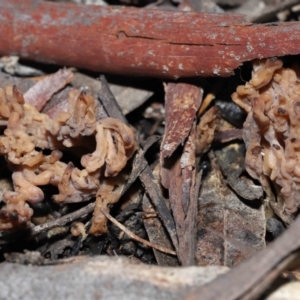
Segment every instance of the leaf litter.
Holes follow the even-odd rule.
[[[81,255],[133,255],[138,261],[165,266],[219,265],[232,268],[253,257],[272,240],[276,239],[293,220],[281,213],[284,208],[272,198],[270,207],[264,205],[265,197],[262,185],[246,173],[244,166],[246,149],[241,140],[241,130],[235,126],[223,127],[222,111],[234,111],[229,101],[230,93],[226,95],[216,86],[222,86],[222,79],[209,79],[197,82],[190,81],[165,83],[165,95],[162,86],[158,87],[150,84],[146,89],[140,88],[138,79],[132,86],[115,86],[102,75],[99,81],[94,74],[84,74],[75,70],[63,69],[49,75],[37,69],[38,78],[16,77],[13,72],[33,72],[21,67],[18,61],[12,60],[13,67],[6,62],[4,70],[10,74],[0,72],[0,86],[17,85],[24,96],[25,101],[52,118],[57,117],[59,113],[68,111],[69,96],[75,88],[97,99],[97,108],[94,112],[97,120],[107,117],[116,118],[135,129],[135,138],[138,145],[137,150],[124,169],[120,183],[117,178],[111,185],[109,179],[104,180],[111,188],[101,192],[108,195],[115,192],[119,201],[113,199],[110,213],[101,206],[99,210],[109,219],[107,233],[93,236],[90,230],[93,220],[92,214],[95,209],[95,200],[100,194],[91,195],[84,203],[58,204],[51,199],[58,192],[47,186],[43,187],[45,201],[29,206],[33,211],[33,219],[25,226],[17,226],[14,230],[2,231],[0,240],[2,260],[18,261],[19,257],[9,256],[27,249],[40,252],[46,260],[54,260]],[[1,193],[12,192],[11,172],[15,171],[2,160]],[[62,148],[65,158],[76,167],[80,167],[80,157],[87,154],[74,145],[74,149],[69,152]],[[235,88],[242,82],[236,76],[225,80]],[[232,124],[236,125],[235,118],[244,118],[244,112],[235,111]],[[239,72],[251,76],[247,65]],[[81,233],[75,233],[74,226],[80,224]],[[147,140],[149,133],[157,135],[151,140]],[[113,136],[114,143],[120,143],[119,137]],[[153,108],[163,108],[157,115]],[[271,216],[265,208],[274,210]],[[288,255],[291,248],[285,247]],[[201,104],[203,94],[206,100]],[[3,121],[3,129],[8,125]],[[44,263],[39,258],[39,265]],[[275,187],[272,192],[278,193]]]

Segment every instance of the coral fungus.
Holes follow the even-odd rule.
[[[254,66],[251,80],[243,86],[239,86],[236,92],[232,96],[233,101],[245,109],[248,114],[247,118],[244,124],[243,136],[247,149],[245,162],[248,173],[254,178],[259,180],[267,193],[271,194],[270,182],[273,182],[274,187],[277,192],[277,201],[287,213],[293,213],[297,211],[300,205],[300,91],[300,79],[296,69],[286,68],[282,67],[282,62],[276,58],[265,60],[257,61]]]
[[[13,173],[12,176],[14,191],[7,191],[3,196],[4,206],[0,211],[0,230],[15,228],[19,226],[28,226],[34,212],[29,203],[36,203],[44,200],[44,193],[39,186],[52,185],[58,188],[59,194],[52,196],[57,203],[70,203],[90,200],[92,197],[96,197],[96,209],[93,216],[92,229],[92,234],[103,234],[106,230],[106,219],[101,210],[107,210],[110,203],[115,203],[120,198],[120,187],[124,181],[124,177],[120,172],[136,149],[136,144],[133,130],[117,119],[107,118],[97,120],[95,115],[96,109],[96,102],[92,96],[76,90],[70,91],[68,112],[61,112],[53,120],[47,115],[39,112],[36,108],[24,102],[22,94],[14,87],[8,87],[0,90],[0,116],[2,120],[7,120],[7,127],[0,139],[0,154],[5,155],[9,167]],[[66,163],[61,161],[62,152],[72,147],[80,148],[83,153],[81,160],[82,169],[75,167],[72,162]],[[49,155],[44,154],[46,149],[52,150]]]

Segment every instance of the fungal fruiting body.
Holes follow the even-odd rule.
[[[102,214],[101,209],[107,210],[108,204],[117,202],[120,196],[120,188],[124,182],[124,176],[120,173],[136,149],[136,144],[133,130],[119,120],[111,118],[97,120],[95,115],[97,103],[91,95],[72,90],[69,95],[69,101],[68,112],[61,112],[53,119],[46,114],[41,113],[34,107],[24,102],[23,96],[16,87],[8,87],[0,90],[0,116],[2,120],[7,120],[7,127],[0,139],[0,154],[4,155],[11,171],[14,190],[5,192],[3,196],[4,205],[0,211],[0,230],[11,229],[21,226],[28,226],[34,212],[29,203],[36,203],[44,200],[44,194],[40,186],[51,185],[58,187],[59,194],[52,196],[57,203],[69,203],[87,201],[96,197],[96,206],[92,223],[92,233],[96,235],[106,233],[106,217]],[[74,148],[84,153],[81,158],[81,166],[75,167],[71,161],[67,163],[62,161],[63,152]],[[46,149],[50,150],[50,154],[44,154]]]
[[[255,62],[252,74],[252,79],[243,86],[239,86],[236,91],[232,96],[233,101],[243,108],[248,114],[248,115],[243,127],[243,137],[247,148],[245,164],[247,172],[254,178],[259,180],[267,193],[271,195],[271,183],[277,194],[277,202],[282,206],[282,210],[288,213],[295,213],[298,209],[300,205],[300,88],[300,80],[298,68],[283,68],[282,61],[275,58]]]

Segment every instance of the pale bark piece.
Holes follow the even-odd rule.
[[[120,257],[97,256],[92,258],[76,257],[73,262],[50,266],[28,266],[9,263],[2,263],[0,267],[0,299],[29,299],[33,300],[48,299],[98,299],[121,300],[129,299],[134,300],[150,300],[154,299],[167,300],[178,300],[185,299],[185,296],[190,289],[213,280],[215,277],[228,271],[226,267],[211,266],[200,268],[191,267],[189,268],[169,268],[153,266],[137,263],[131,263],[129,259]]]
[[[126,115],[143,104],[144,103],[153,95],[153,92],[148,90],[141,89],[132,87],[116,85],[117,84],[109,84],[110,88],[122,110],[123,114]]]
[[[4,87],[8,85],[14,85],[18,87],[18,88],[23,94],[35,84],[35,82],[31,79],[23,77],[24,78],[13,76],[11,75],[0,71],[0,86],[3,87]]]
[[[259,58],[299,54],[300,30],[300,22],[294,22],[259,25],[250,23],[243,15],[193,13],[130,8],[75,5],[67,3],[55,3],[48,1],[22,0],[0,0],[0,55],[7,55],[14,54],[26,59],[76,67],[99,72],[107,72],[119,74],[177,79],[181,77],[210,76],[231,76],[236,68],[240,67],[244,62]]]
[[[300,291],[300,282],[291,282],[284,285],[279,288],[274,292],[265,299],[267,300],[297,300],[299,299]]]
[[[48,101],[44,107],[43,106],[42,112],[48,115],[49,117],[54,118],[58,115],[59,112],[63,111],[67,112],[68,111],[69,103],[69,94],[72,89],[71,87],[67,86],[66,87],[54,95],[53,96],[50,101]],[[92,87],[84,84],[87,83],[83,81],[81,85],[79,83],[77,84],[73,84],[75,80],[72,80],[71,85],[80,91],[87,91],[88,94],[92,94],[94,96],[96,103],[96,119],[98,120],[104,118],[108,116],[103,107],[99,102],[97,99],[97,94],[94,93]],[[100,86],[101,88],[101,84],[100,82]]]
[[[224,265],[232,267],[238,264],[250,256],[256,251],[265,247],[265,220],[262,206],[258,209],[250,207],[243,203],[227,185],[217,164],[215,157],[210,153],[210,157],[212,166],[212,170],[203,182],[201,189],[198,206],[198,227],[197,255],[196,257],[198,265]]]
[[[202,100],[203,90],[196,86],[183,83],[168,83],[165,87],[166,96],[165,94],[166,125],[164,137],[161,146],[161,158],[170,157],[180,144],[182,146],[192,127],[196,113],[200,106]]]
[[[124,115],[129,113],[141,105],[146,101],[153,95],[152,91],[140,88],[121,85],[115,84],[108,82],[110,89],[117,101]],[[82,89],[94,95],[94,97],[99,96],[99,91],[100,93],[102,82],[98,79],[96,79],[82,73],[76,72],[73,79],[71,83],[75,88]]]
[[[30,104],[36,108],[40,111],[44,107],[48,100],[50,100],[53,95],[60,90],[69,83],[70,83],[73,77],[73,72],[67,69],[62,69],[57,72],[51,75],[50,75],[39,81],[24,94],[24,98],[25,102]]]
[[[23,64],[19,62],[19,57],[17,56],[12,55],[10,56],[4,56],[0,58],[0,68],[4,70],[7,73],[11,75],[18,76],[27,77],[32,76],[30,77],[36,76],[40,76],[44,75],[44,72],[38,69]]]

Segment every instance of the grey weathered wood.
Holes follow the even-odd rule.
[[[155,299],[164,300],[182,300],[191,287],[208,282],[218,275],[224,273],[228,270],[226,267],[202,267],[168,268],[146,265],[139,263],[132,263],[129,259],[121,257],[115,257],[99,256],[91,258],[76,258],[75,262],[49,266],[29,266],[10,263],[4,263],[0,265],[0,299],[44,300],[51,299],[70,299],[74,300],[93,299],[120,300],[124,299],[137,300],[150,300]]]

